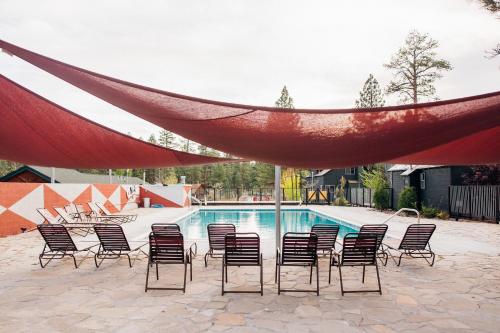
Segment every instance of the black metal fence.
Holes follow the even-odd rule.
[[[230,202],[258,202],[275,201],[275,188],[252,188],[248,189],[242,188],[207,188],[197,190],[193,195],[198,199],[202,201],[217,202],[221,202],[225,201]],[[299,201],[303,200],[304,194],[304,190],[299,188],[281,188],[281,195],[282,201]]]
[[[469,186],[449,186],[448,192],[449,208],[449,212],[450,216],[458,220],[461,217],[465,217],[470,219],[493,220],[500,222],[500,185],[471,185]]]

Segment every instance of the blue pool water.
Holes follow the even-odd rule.
[[[191,240],[207,240],[207,225],[211,223],[231,223],[236,225],[236,230],[240,232],[257,232],[263,242],[270,241],[274,242],[275,238],[275,211],[264,209],[240,209],[236,210],[222,209],[202,209],[177,222],[180,226],[185,238]],[[309,232],[313,224],[337,224],[340,226],[338,238],[342,238],[346,233],[358,231],[354,227],[343,222],[314,212],[307,209],[284,209],[281,213],[281,228],[282,234],[289,231],[298,232],[304,231]]]

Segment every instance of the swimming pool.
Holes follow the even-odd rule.
[[[211,223],[234,223],[238,232],[255,232],[259,234],[264,252],[274,251],[275,241],[275,211],[271,209],[201,209],[178,221],[177,220],[185,239],[203,243],[207,240],[207,225]],[[281,229],[282,235],[286,232],[309,232],[313,224],[336,224],[340,226],[338,238],[342,238],[346,233],[358,231],[355,227],[344,222],[315,212],[308,209],[282,209],[281,214]]]

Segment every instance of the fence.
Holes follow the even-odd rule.
[[[466,217],[472,219],[477,219],[486,220],[484,219],[494,220],[500,223],[500,186],[496,185],[471,185],[467,186],[449,186],[448,190],[449,210],[449,214],[457,220],[461,217]]]
[[[196,198],[202,201],[217,202],[227,201],[230,202],[258,202],[275,201],[275,192],[274,188],[253,188],[249,189],[241,188],[206,188],[204,189],[200,189],[193,194]],[[304,192],[301,188],[281,188],[281,201],[299,201],[303,200]]]
[[[375,191],[369,188],[353,187],[347,191],[347,199],[351,205],[355,206],[370,207],[374,207],[374,195]],[[390,188],[385,189],[388,193],[389,207],[393,209],[392,194],[392,189]]]

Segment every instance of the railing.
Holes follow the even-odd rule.
[[[374,207],[374,195],[375,191],[369,188],[355,187],[351,187],[347,192],[346,197],[350,204],[354,206],[370,207]],[[388,192],[389,203],[389,207],[393,207],[392,196],[392,188],[388,188],[384,190]]]
[[[470,219],[479,219],[483,220],[488,219],[500,222],[500,185],[469,185],[467,186],[449,186],[448,191],[448,197],[449,215],[457,220],[461,217],[466,217]]]
[[[408,212],[412,212],[416,214],[417,216],[417,223],[420,223],[420,214],[418,210],[409,208],[402,208],[393,214],[388,218],[381,223],[386,224],[388,221],[397,216],[402,212],[406,211]]]

